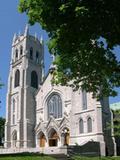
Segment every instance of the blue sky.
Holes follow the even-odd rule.
[[[8,77],[10,60],[11,52],[11,46],[14,33],[19,34],[19,33],[23,33],[26,25],[28,21],[27,20],[27,16],[24,14],[22,14],[18,13],[17,8],[19,0],[1,0],[0,11],[0,33],[0,77],[5,86],[1,89],[0,90],[0,99],[2,102],[0,105],[0,116],[5,116],[6,98],[7,85],[7,81]],[[30,33],[34,36],[36,32],[38,38],[40,38],[42,34],[44,40],[46,45],[47,37],[48,39],[46,32],[42,30],[41,29],[39,25],[40,24],[33,25],[35,26],[30,27]],[[45,47],[45,63],[46,73],[48,69],[51,61],[52,59],[48,52],[47,47]]]
[[[0,99],[2,102],[0,105],[0,116],[5,116],[5,110],[6,102],[5,104],[6,99],[7,83],[8,76],[9,70],[10,58],[11,52],[11,48],[12,40],[14,33],[18,33],[16,34],[23,33],[24,31],[25,26],[27,23],[27,16],[24,14],[22,14],[18,13],[17,8],[18,2],[20,1],[16,0],[11,0],[13,1],[5,0],[1,0],[0,11],[0,51],[0,76],[5,86],[1,89],[0,90]],[[47,40],[47,35],[45,31],[41,30],[40,26],[37,24],[31,27],[30,28],[30,33],[34,35],[36,32],[39,38],[40,37],[42,33],[43,39],[45,40],[45,44]],[[51,58],[48,52],[47,47],[45,47],[45,63],[46,73],[48,69],[51,61]],[[114,98],[110,98],[110,103],[112,103],[120,101],[120,94],[118,96]],[[119,54],[120,52],[120,48],[116,48],[115,51],[118,56],[118,58],[120,58]],[[119,93],[120,93],[120,89],[118,89]]]

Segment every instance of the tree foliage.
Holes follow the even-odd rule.
[[[120,87],[120,63],[117,59],[113,49],[116,46],[120,44],[120,1],[118,0],[80,0],[20,0],[19,7],[19,12],[24,12],[28,15],[30,24],[37,22],[48,32],[49,38],[49,49],[50,53],[55,55],[56,59],[54,63],[56,65],[56,69],[53,74],[53,82],[57,84],[59,83],[63,85],[67,84],[71,86],[75,89],[82,88],[89,92],[93,92],[93,96],[107,96],[111,95],[115,97],[116,93],[114,90],[114,87]]]
[[[0,145],[2,145],[2,141],[4,137],[4,131],[5,123],[5,119],[1,117],[0,118]]]
[[[4,86],[2,82],[1,83],[1,78],[0,80],[0,88],[1,90],[2,86]]]
[[[113,124],[112,128],[114,129],[114,135],[115,137],[119,137],[120,139],[120,110],[114,110],[113,113],[114,117],[113,118]]]
[[[0,81],[0,90],[2,87],[3,86],[5,85],[2,83],[1,82],[1,78]],[[1,99],[0,102],[1,104]]]

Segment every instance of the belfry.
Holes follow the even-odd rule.
[[[29,35],[29,28],[27,24],[24,34],[23,34],[19,36],[14,35],[12,46],[12,50],[10,68],[9,78],[8,82],[7,103],[7,109],[6,122],[5,133],[6,131],[5,138],[5,146],[8,147],[35,147],[35,137],[34,130],[36,122],[36,107],[35,96],[34,98],[36,91],[37,91],[42,79],[43,65],[43,59],[44,55],[43,50],[43,45],[36,37]]]

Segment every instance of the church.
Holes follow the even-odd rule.
[[[46,149],[48,152],[48,154],[52,147],[52,151],[60,149],[65,146],[83,146],[90,142],[98,142],[100,147],[100,155],[115,155],[115,143],[112,131],[112,129],[107,129],[107,124],[112,122],[112,116],[110,111],[108,98],[104,98],[100,102],[92,98],[92,93],[88,93],[84,90],[73,91],[72,87],[65,86],[55,85],[51,83],[52,73],[54,66],[51,65],[47,75],[44,75],[44,43],[42,39],[40,40],[35,36],[30,35],[28,24],[25,29],[24,33],[18,36],[14,35],[12,45],[10,68],[8,82],[8,88],[6,102],[6,115],[5,134],[5,138],[4,147],[7,149],[23,149],[24,151],[32,149],[35,151]]]

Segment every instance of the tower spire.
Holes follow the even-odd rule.
[[[21,31],[19,29],[18,36],[22,35],[21,34]]]
[[[13,45],[15,41],[17,36],[16,37],[16,33],[14,33],[13,40]]]
[[[36,34],[36,31],[34,36],[36,41],[37,37],[37,33]]]
[[[26,24],[24,35],[27,36],[29,33],[29,26],[30,25]]]
[[[40,43],[43,44],[43,36],[41,35],[40,39]]]

